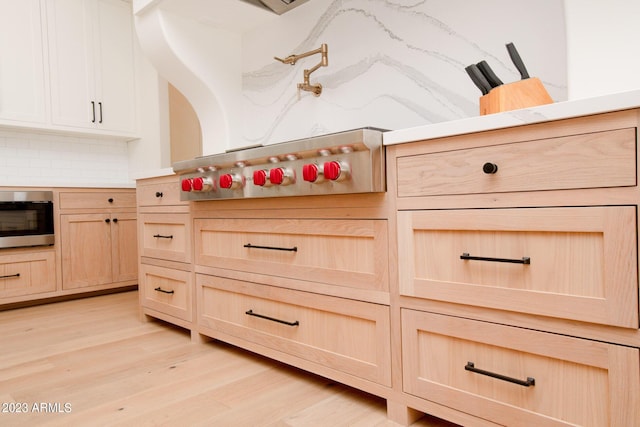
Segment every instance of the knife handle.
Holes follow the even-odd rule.
[[[497,76],[487,62],[484,60],[476,64],[478,68],[485,77],[490,84],[492,88],[502,85],[503,83]]]
[[[473,82],[481,91],[483,95],[488,94],[491,89],[491,86],[479,69],[474,63],[464,68],[465,70]]]
[[[512,61],[521,75],[522,80],[527,79],[530,77],[526,68],[514,44],[509,42],[506,46],[510,57]]]

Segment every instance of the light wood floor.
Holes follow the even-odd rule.
[[[137,293],[135,291],[0,312],[0,426],[274,426],[332,426],[390,427],[397,425],[387,421],[384,401],[369,395],[219,342],[202,344],[192,343],[187,332],[159,322],[140,322],[137,309]],[[435,419],[424,418],[413,426],[453,426]],[[27,413],[14,413],[26,407]]]

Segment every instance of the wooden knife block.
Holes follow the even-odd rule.
[[[554,103],[541,81],[537,78],[529,78],[511,83],[501,85],[492,89],[487,95],[480,97],[480,115],[490,114],[541,105]]]

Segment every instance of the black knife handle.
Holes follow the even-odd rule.
[[[509,42],[506,46],[510,57],[517,69],[520,73],[523,80],[530,77],[526,68],[514,44]]]
[[[491,86],[484,76],[475,64],[472,64],[465,68],[465,70],[473,82],[481,91],[483,95],[488,94],[491,89]]]
[[[496,87],[502,85],[503,83],[497,76],[487,62],[484,60],[476,64],[478,68],[492,87]]]

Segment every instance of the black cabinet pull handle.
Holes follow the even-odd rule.
[[[173,235],[163,235],[157,234],[152,237],[156,238],[173,239]]]
[[[470,260],[485,261],[496,262],[511,263],[524,264],[528,265],[532,263],[530,257],[523,257],[520,259],[495,258],[488,257],[484,257],[472,256],[468,253],[463,253],[460,257],[460,259],[465,260]]]
[[[95,123],[96,121],[95,101],[91,101],[92,109],[92,123]]]
[[[103,123],[103,115],[102,102],[98,102],[99,110],[99,123]]]
[[[112,221],[108,218],[104,220],[106,222],[104,223],[108,223],[107,224],[111,222]]]
[[[468,362],[465,366],[465,370],[505,381],[520,385],[526,387],[535,386],[535,379],[531,377],[527,377],[526,381],[506,376],[492,372],[476,368],[473,362]]]
[[[498,170],[498,165],[494,163],[488,162],[483,165],[483,172],[486,174],[495,174]]]
[[[174,291],[172,290],[165,290],[160,287],[158,287],[154,289],[155,291],[167,294],[174,294]]]
[[[20,273],[16,273],[18,274],[8,275],[0,276],[0,279],[17,278],[20,277]]]
[[[117,217],[116,219],[115,217],[113,220],[114,223],[117,223],[118,221]]]
[[[163,193],[161,192],[156,192],[155,195],[157,198],[161,198],[163,197]]]
[[[108,203],[113,203],[114,201],[114,199],[113,198],[109,198],[108,201]]]
[[[245,314],[251,316],[257,317],[263,319],[283,324],[290,326],[299,326],[299,321],[290,322],[259,314],[254,312],[251,309],[247,311],[246,310]]]
[[[288,251],[297,252],[298,248],[296,246],[289,248],[278,247],[264,246],[253,245],[249,243],[244,245],[245,248],[263,249],[270,250]]]

